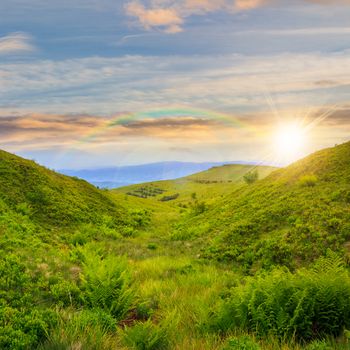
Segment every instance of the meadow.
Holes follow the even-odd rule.
[[[178,180],[135,185],[111,191],[98,189],[84,181],[55,173],[34,163],[4,152],[0,154],[0,349],[60,349],[215,350],[303,349],[312,350],[350,349],[350,249],[350,142],[312,155],[284,169],[232,165],[211,170]],[[244,176],[256,170],[260,176],[253,181],[244,181]]]

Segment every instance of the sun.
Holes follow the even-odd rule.
[[[278,127],[275,134],[275,143],[274,145],[275,151],[280,160],[286,162],[290,162],[295,160],[298,158],[305,148],[306,140],[306,131],[302,126],[295,122],[290,122],[292,123],[287,123]]]

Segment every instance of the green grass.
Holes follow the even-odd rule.
[[[35,164],[4,152],[0,153],[0,348],[14,350],[47,349],[226,350],[236,349],[297,350],[349,350],[349,302],[350,176],[350,143],[315,154],[286,168],[272,172],[272,168],[259,168],[260,180],[248,186],[242,176],[251,170],[245,166],[225,166],[179,180],[153,183],[153,187],[161,187],[165,192],[145,190],[148,194],[160,192],[145,199],[125,194],[131,190],[151,185],[139,185],[109,192],[99,190],[83,181],[60,175]],[[176,194],[180,197],[162,203],[161,197]]]
[[[320,151],[286,168],[274,172],[266,178],[251,185],[242,185],[230,194],[215,203],[204,214],[183,218],[176,231],[195,232],[204,221],[208,227],[200,237],[203,247],[203,254],[207,257],[230,263],[252,274],[262,268],[267,269],[280,265],[293,269],[301,265],[306,265],[321,256],[325,255],[328,249],[336,251],[348,259],[349,253],[348,249],[350,237],[350,142],[336,147]],[[187,239],[191,239],[190,233]]]
[[[148,201],[159,201],[168,196],[179,195],[173,200],[165,201],[165,203],[172,205],[191,206],[195,200],[200,201],[206,201],[210,203],[223,196],[234,191],[236,185],[244,183],[243,177],[255,168],[258,172],[260,178],[264,178],[277,168],[266,166],[258,166],[233,164],[218,167],[214,167],[206,171],[175,180],[160,181],[147,183],[139,185],[132,185],[116,189],[112,192],[126,194],[139,195],[144,195]]]
[[[0,150],[0,197],[7,206],[13,210],[26,214],[35,222],[46,227],[58,227],[71,226],[86,222],[99,223],[102,217],[108,215],[113,218],[116,224],[120,224],[124,220],[128,220],[126,211],[114,200],[112,200],[107,192],[100,191],[85,181],[75,178],[68,177],[49,170],[36,164],[35,162],[23,159]]]

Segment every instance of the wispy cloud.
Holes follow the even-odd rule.
[[[177,33],[182,31],[185,18],[192,15],[201,15],[222,9],[227,7],[227,0],[182,0],[178,1],[170,0],[153,0],[148,6],[139,0],[133,0],[125,5],[126,13],[130,16],[136,17],[141,25],[147,30],[154,29],[162,30],[167,33]]]
[[[87,113],[110,114],[121,111],[137,111],[154,107],[184,104],[228,112],[264,110],[267,105],[266,94],[272,94],[277,103],[285,107],[319,105],[324,103],[347,102],[349,89],[350,51],[325,55],[321,53],[299,54],[285,54],[258,56],[231,55],[211,56],[190,56],[158,57],[130,56],[115,58],[104,58],[98,57],[58,61],[45,61],[13,63],[3,63],[0,68],[0,110],[4,113],[30,111],[57,113]]]
[[[28,114],[15,117],[0,117],[0,148],[36,159],[51,167],[90,167],[138,163],[146,161],[176,160],[203,161],[213,160],[222,161],[243,159],[273,161],[264,158],[271,145],[271,134],[277,122],[271,112],[232,116],[243,126],[237,128],[219,120],[200,117],[167,117],[130,120],[121,124],[114,123],[115,116],[108,117],[89,115]],[[309,151],[347,140],[350,130],[350,105],[337,109],[319,124],[315,125]],[[308,115],[311,120],[315,119],[325,111],[321,109]],[[282,115],[296,115],[291,111],[280,111]]]
[[[235,115],[229,116],[241,125],[237,128],[236,123],[232,124],[228,120],[207,117],[158,117],[138,119],[132,119],[117,124],[118,116],[72,115],[44,114],[29,114],[18,116],[0,116],[0,127],[1,147],[11,147],[16,150],[27,148],[34,149],[48,147],[69,147],[73,145],[77,145],[79,141],[97,145],[110,144],[119,144],[131,139],[141,140],[147,138],[151,140],[182,141],[186,144],[202,142],[205,144],[235,137],[237,142],[244,142],[248,134],[257,138],[267,133],[276,122],[274,114],[266,111],[261,113]],[[312,112],[305,110],[298,113],[300,118],[308,114],[308,122],[315,120],[327,110],[328,117],[321,122],[323,127],[337,127],[350,132],[350,106],[344,105],[329,113],[329,109],[324,108],[316,109]],[[279,110],[280,118],[290,115],[296,117],[295,110]]]
[[[89,115],[68,115],[46,114],[28,114],[26,115],[13,117],[7,116],[0,117],[0,134],[2,147],[7,146],[15,147],[15,149],[30,148],[34,149],[38,148],[59,146],[60,147],[70,146],[76,144],[78,140],[95,144],[102,144],[120,142],[124,139],[134,138],[141,139],[145,137],[164,139],[190,140],[192,138],[196,140],[203,139],[209,140],[214,130],[227,128],[226,126],[215,120],[191,117],[179,117],[149,118],[138,120],[131,120],[121,124],[115,123],[111,127],[111,122],[115,120],[115,116],[106,117]]]
[[[152,0],[147,2],[140,0],[133,0],[126,3],[125,7],[127,15],[136,18],[141,25],[147,30],[155,29],[162,30],[167,33],[177,33],[182,31],[186,18],[192,15],[203,15],[217,11],[224,11],[234,13],[243,11],[247,11],[270,5],[292,6],[304,3],[308,4],[325,5],[350,5],[350,0],[301,0],[291,3],[284,0],[175,0]]]
[[[256,8],[262,6],[264,6],[273,2],[273,0],[236,0],[235,4],[235,8],[238,10],[248,10]]]
[[[15,32],[3,37],[0,37],[0,55],[3,54],[15,54],[35,51],[36,49],[32,42],[33,41],[31,36],[25,33],[19,32]]]
[[[156,8],[146,9],[139,1],[134,1],[127,4],[126,7],[127,14],[131,16],[137,17],[139,21],[147,30],[155,28],[163,28],[165,32],[170,33],[176,33],[182,31],[181,27],[183,20],[175,9],[171,8]]]

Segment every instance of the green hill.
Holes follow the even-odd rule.
[[[146,199],[166,202],[170,204],[181,205],[190,205],[193,200],[211,202],[224,195],[233,191],[236,185],[244,183],[243,179],[245,175],[252,171],[256,170],[259,174],[259,178],[264,178],[277,168],[266,166],[257,166],[249,165],[231,164],[212,168],[208,170],[185,177],[173,180],[159,181],[142,184],[133,185],[120,188],[113,191],[116,193],[122,193]]]
[[[350,235],[350,142],[342,145],[320,151],[283,169],[277,170],[264,179],[253,184],[243,186],[216,203],[206,212],[196,217],[188,217],[176,230],[185,232],[176,236],[192,238],[187,232],[196,232],[205,242],[204,255],[224,261],[237,263],[251,273],[261,267],[270,267],[274,265],[284,265],[294,268],[304,262],[309,262],[326,253],[327,249],[335,250],[344,254],[348,254]],[[198,229],[204,221],[206,225],[202,233]]]
[[[257,170],[261,179],[266,177],[268,175],[273,171],[277,169],[276,167],[259,165],[233,164],[228,164],[221,166],[213,167],[205,171],[194,174],[187,177],[187,179],[195,182],[199,182],[218,183],[222,182],[243,183],[243,176],[252,171]]]
[[[175,181],[146,184],[115,191],[101,191],[81,180],[64,176],[5,152],[0,152],[0,348],[11,350],[85,349],[90,350],[132,349],[137,350],[228,350],[232,349],[277,350],[348,350],[350,288],[349,259],[345,260],[350,238],[350,143],[321,151],[287,168],[274,171],[265,178],[249,185],[241,179],[251,168],[244,166],[221,167]],[[178,191],[179,197],[161,202],[162,197],[171,196]],[[260,178],[273,170],[259,168]],[[126,194],[131,190],[148,198]]]
[[[32,220],[46,226],[61,226],[73,225],[86,222],[92,222],[96,223],[101,221],[102,216],[109,215],[116,221],[120,220],[126,214],[122,207],[112,200],[107,192],[103,192],[97,189],[85,181],[75,178],[68,177],[57,173],[38,165],[34,162],[16,156],[0,150],[0,199],[11,209],[18,212],[24,212],[28,214]]]

